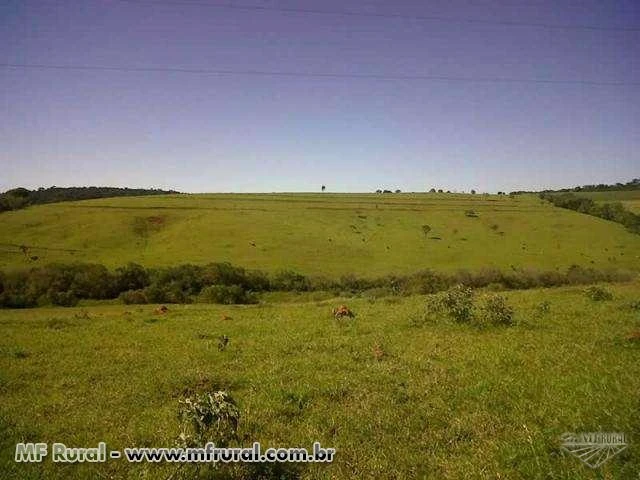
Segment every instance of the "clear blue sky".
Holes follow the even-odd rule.
[[[622,86],[549,83],[463,82],[446,80],[300,77],[54,69],[0,68],[0,190],[15,187],[98,185],[173,188],[183,191],[316,191],[325,183],[329,191],[372,191],[379,187],[418,191],[433,188],[487,191],[542,188],[629,180],[640,175],[640,31],[559,29],[382,17],[322,15],[308,13],[214,8],[205,5],[216,0],[156,4],[103,0],[3,0],[0,5],[0,63],[81,66],[142,67],[399,76],[440,76],[474,78],[504,78],[636,83]],[[640,28],[639,1],[472,0],[468,1],[298,0],[237,0],[233,4],[510,22]]]

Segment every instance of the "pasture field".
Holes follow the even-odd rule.
[[[236,265],[269,271],[292,269],[308,275],[336,276],[351,273],[362,276],[410,273],[426,268],[437,270],[478,269],[484,267],[513,268],[564,269],[572,264],[602,268],[640,269],[640,236],[629,233],[622,226],[601,219],[554,207],[532,195],[515,196],[440,194],[204,194],[103,199],[35,206],[22,210],[3,213],[0,219],[0,269],[21,268],[53,262],[89,261],[115,267],[131,262],[152,266],[228,261]]]
[[[510,292],[505,295],[515,310],[515,326],[479,328],[435,318],[423,323],[416,321],[425,307],[425,296],[339,299],[241,306],[173,305],[165,315],[155,315],[153,305],[135,306],[100,304],[87,307],[0,311],[0,402],[2,478],[170,478],[193,478],[193,470],[176,471],[175,465],[129,464],[120,459],[97,465],[19,464],[12,462],[16,441],[63,442],[70,446],[91,446],[103,439],[110,447],[173,446],[178,431],[177,404],[185,394],[224,387],[235,397],[241,410],[240,445],[261,441],[264,446],[311,446],[313,440],[337,449],[336,461],[328,465],[288,466],[260,478],[294,478],[581,479],[636,479],[640,473],[640,373],[640,341],[630,339],[630,333],[640,330],[639,283],[608,285],[613,301],[588,300],[581,287]],[[629,448],[595,471],[559,449],[559,436],[565,432],[620,431],[632,438]],[[357,313],[355,319],[333,319],[330,308],[344,301]],[[259,478],[230,468],[217,471],[218,478]],[[231,338],[227,349],[219,351],[215,338],[223,334]],[[539,305],[548,301],[548,313],[541,313]]]

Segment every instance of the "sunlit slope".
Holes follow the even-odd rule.
[[[505,197],[474,195],[404,194],[383,195],[295,194],[204,194],[104,199],[37,206],[0,215],[0,264],[2,268],[35,265],[51,262],[90,261],[113,267],[133,261],[147,266],[228,261],[242,266],[270,270],[290,268],[309,274],[337,275],[351,273],[367,275],[408,272],[423,268],[446,270],[463,268],[474,269],[488,266],[554,269],[574,265],[640,269],[640,236],[629,233],[618,224],[549,205],[534,196]],[[431,229],[425,234],[424,224]]]

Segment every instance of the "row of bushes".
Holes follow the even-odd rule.
[[[550,201],[556,206],[562,208],[569,209],[622,224],[630,231],[634,233],[640,234],[640,216],[626,209],[620,202],[606,203],[602,203],[598,204],[589,198],[581,197],[571,193],[556,194],[548,193],[541,193],[540,198]]]
[[[469,323],[480,327],[500,325],[508,326],[514,324],[514,309],[508,304],[503,296],[495,294],[483,296],[481,304],[477,304],[474,290],[468,286],[458,285],[449,290],[430,297],[421,322],[429,320],[433,314],[444,314],[457,323]]]
[[[0,307],[21,308],[48,305],[74,306],[81,299],[119,299],[125,303],[188,303],[194,301],[228,304],[257,303],[256,293],[270,291],[328,291],[337,294],[355,294],[374,291],[395,295],[424,294],[439,292],[459,284],[474,288],[487,287],[498,289],[521,289],[567,285],[579,285],[603,282],[625,281],[632,278],[632,274],[615,270],[602,271],[575,265],[564,271],[513,270],[506,272],[496,269],[485,269],[475,272],[461,271],[453,273],[442,273],[429,270],[423,270],[410,275],[367,278],[348,275],[332,280],[319,277],[308,277],[292,271],[284,271],[270,275],[264,272],[248,270],[226,263],[213,263],[201,266],[188,264],[174,267],[146,268],[133,263],[111,271],[101,264],[52,264],[27,270],[0,273]]]

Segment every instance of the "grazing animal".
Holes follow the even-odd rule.
[[[340,307],[334,308],[332,312],[335,318],[338,319],[344,317],[348,317],[352,318],[355,316],[353,312],[345,305],[341,305]]]
[[[222,314],[221,317],[222,320],[233,320],[233,318],[225,314]]]

